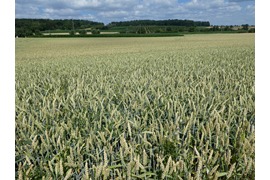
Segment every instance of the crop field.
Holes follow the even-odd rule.
[[[15,122],[16,142],[15,162],[16,172],[16,179],[161,179],[205,180],[216,179],[255,179],[255,49],[254,34],[237,34],[188,35],[180,37],[112,38],[16,38],[16,118]]]

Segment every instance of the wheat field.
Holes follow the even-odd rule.
[[[255,49],[254,34],[237,34],[186,35],[181,37],[133,38],[16,38],[16,118],[15,122],[16,144],[15,160],[16,179],[159,179],[181,179],[185,180],[200,179],[255,179]]]

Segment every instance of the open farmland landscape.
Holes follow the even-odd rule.
[[[159,179],[255,179],[255,49],[254,34],[212,34],[188,35],[176,37],[110,38],[16,38],[16,150],[15,155],[16,179]]]

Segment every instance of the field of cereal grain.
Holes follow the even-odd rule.
[[[16,179],[177,179],[255,179],[255,74],[255,49],[254,34],[213,34],[209,35],[188,35],[181,37],[143,38],[40,38],[16,38],[16,153],[15,157]]]

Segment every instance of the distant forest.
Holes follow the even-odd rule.
[[[188,26],[186,27],[195,26],[210,26],[210,22],[208,21],[200,21],[186,20],[171,19],[167,20],[138,20],[128,21],[112,22],[107,26],[138,26],[140,25],[143,26]]]
[[[104,23],[91,21],[85,20],[75,20],[69,19],[61,20],[41,19],[15,19],[15,32],[16,36],[26,36],[33,35],[33,33],[37,34],[38,35],[41,31],[52,30],[68,30],[81,29],[92,27],[102,28],[104,25]]]
[[[206,21],[179,20],[178,19],[166,20],[137,20],[129,21],[111,22],[106,26],[101,22],[97,22],[86,20],[77,20],[67,19],[63,20],[59,19],[60,20],[42,19],[15,19],[15,36],[24,37],[24,36],[41,35],[41,31],[47,31],[51,30],[53,31],[57,30],[68,31],[81,30],[89,28],[100,29],[108,29],[112,27],[129,26],[183,26],[187,27],[204,26],[210,26],[210,22]]]

